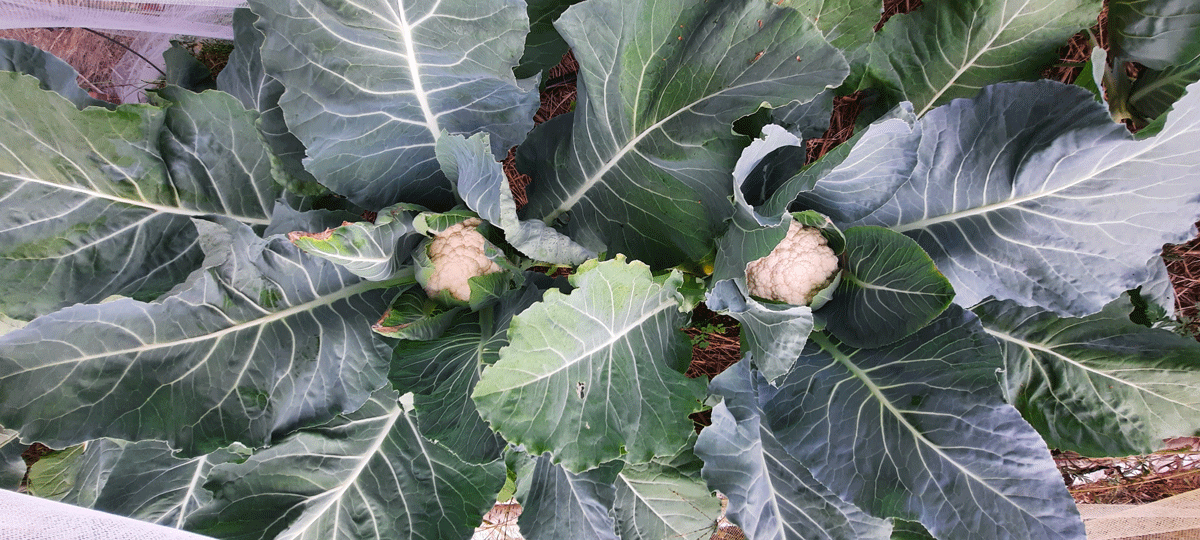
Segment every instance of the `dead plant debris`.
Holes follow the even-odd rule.
[[[1177,245],[1165,245],[1162,255],[1175,292],[1177,313],[1187,333],[1200,340],[1200,235],[1186,243]],[[1195,224],[1200,229],[1200,220]]]
[[[805,141],[806,153],[806,160],[805,165],[815,162],[831,150],[853,136],[857,118],[863,109],[863,101],[866,95],[864,91],[859,91],[846,96],[835,97],[833,109],[828,129],[822,136]]]
[[[553,118],[574,110],[577,95],[576,90],[576,75],[578,71],[578,65],[572,53],[568,52],[558,64],[546,72],[546,83],[540,95],[540,106],[533,119],[535,125],[539,125]],[[515,164],[516,147],[514,146],[509,151],[502,163],[504,172],[509,182],[518,210],[527,203],[526,189],[531,180],[529,176],[519,172]]]
[[[885,0],[883,9],[880,20],[874,27],[874,31],[877,32],[881,30],[889,19],[894,16],[900,14],[908,13],[921,7],[923,4],[922,0]]]
[[[1087,458],[1073,452],[1053,451],[1054,458],[1067,486],[1077,503],[1102,504],[1143,504],[1157,501],[1175,495],[1200,488],[1200,437],[1181,437],[1165,441],[1165,450],[1151,454],[1118,458]]]

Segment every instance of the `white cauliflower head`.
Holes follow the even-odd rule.
[[[455,299],[465,302],[470,298],[469,278],[499,272],[501,267],[485,255],[486,239],[475,229],[483,222],[477,218],[470,218],[437,233],[428,246],[428,254],[434,269],[423,285],[429,297],[435,297],[442,291],[448,291]]]
[[[793,220],[785,238],[767,256],[748,263],[746,267],[747,282],[750,294],[762,298],[799,305],[808,305],[819,292],[831,284],[838,271],[838,258],[818,228],[805,227]]]

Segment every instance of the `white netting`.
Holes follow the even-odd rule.
[[[136,102],[144,99],[144,89],[160,77],[163,66],[162,54],[169,48],[171,39],[183,36],[205,38],[233,39],[232,18],[234,9],[246,6],[246,0],[161,0],[153,2],[135,0],[125,1],[97,0],[0,0],[0,29],[47,28],[86,28],[133,39],[128,45],[131,52],[113,65],[110,82],[120,102]]]
[[[43,27],[85,27],[95,29],[118,30],[232,39],[232,10],[246,5],[245,0],[160,0],[156,2],[92,0],[0,0],[0,29]]]
[[[0,490],[0,539],[9,540],[212,540],[207,537],[157,525],[4,490]]]
[[[1144,505],[1079,505],[1087,530],[1087,540],[1200,540],[1200,489]]]

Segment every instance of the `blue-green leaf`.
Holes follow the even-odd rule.
[[[179,283],[202,261],[199,237],[189,218],[215,214],[257,226],[266,226],[280,190],[271,178],[270,156],[254,125],[257,114],[246,111],[232,97],[214,92],[195,94],[171,87],[160,92],[169,101],[162,108],[145,105],[123,105],[114,111],[93,107],[80,111],[60,96],[40,89],[31,76],[0,72],[0,247],[0,272],[7,277],[0,286],[0,312],[19,319],[30,319],[73,304],[97,302],[115,294],[153,300]]]
[[[93,98],[77,84],[79,73],[64,61],[55,56],[32,45],[17,40],[0,39],[0,70],[27,74],[37,78],[42,89],[55,92],[73,103],[77,108],[82,109],[91,106],[115,108],[113,104]]]
[[[519,497],[522,507],[522,514],[518,522],[522,535],[529,540],[559,540],[568,538],[582,540],[617,540],[616,523],[611,513],[616,495],[616,479],[624,463],[618,461],[610,462],[591,470],[576,474],[572,473],[553,463],[547,454],[537,458],[530,472],[529,487],[527,493]]]
[[[596,252],[623,253],[657,268],[703,259],[730,213],[728,175],[744,143],[729,128],[734,121],[764,105],[777,106],[811,99],[827,87],[839,85],[848,71],[844,59],[799,12],[760,0],[714,3],[701,0],[599,0],[575,4],[554,23],[573,50],[580,65],[579,101],[574,113],[539,126],[519,148],[518,167],[532,176],[539,189],[531,191],[522,215],[558,227],[582,245]]]
[[[762,420],[762,405],[774,395],[775,390],[760,373],[751,370],[746,360],[742,360],[712,380],[709,391],[724,398],[712,411],[713,424],[702,431],[696,445],[696,453],[705,463],[702,473],[710,488],[722,492],[730,501],[725,515],[751,538],[767,540],[887,540],[892,529],[886,521],[870,517],[852,504],[846,502],[815,479],[807,469],[784,450],[769,427]]]
[[[778,393],[764,407],[766,420],[785,450],[806,466],[821,483],[877,518],[895,517],[919,522],[938,538],[1084,540],[1084,526],[1041,437],[1002,398],[996,383],[996,371],[1002,364],[999,347],[981,330],[974,316],[953,305],[927,327],[886,349],[857,349],[814,333],[793,371],[781,382]]]
[[[490,151],[487,134],[479,134],[468,138],[452,135],[442,137],[437,144],[437,155],[443,171],[467,206],[485,220],[503,231],[506,241],[524,255],[540,262],[556,264],[578,265],[591,258],[595,257],[596,253],[581,246],[539,220],[519,220],[507,176]]]
[[[1108,4],[1108,26],[1111,52],[1120,62],[1135,61],[1155,70],[1186,64],[1200,56],[1200,6],[1189,0],[1111,0]]]
[[[1164,438],[1200,432],[1200,343],[1162,329],[1152,329],[1132,322],[1129,317],[1134,308],[1126,296],[1106,306],[1102,312],[1083,318],[1062,318],[1041,309],[1021,307],[1010,302],[989,300],[973,308],[984,324],[986,331],[999,341],[1004,352],[1005,367],[1002,378],[1008,399],[1052,446],[1091,455],[1118,456],[1158,451]]]
[[[900,340],[928,324],[949,305],[954,296],[954,289],[916,242],[896,232],[877,227],[855,227],[845,230],[846,248],[842,260],[844,265],[840,282],[829,303],[818,313],[829,332],[845,344],[860,348],[875,348]]]
[[[763,373],[767,379],[773,381],[787,373],[806,344],[808,335],[814,328],[813,312],[809,306],[761,303],[749,297],[737,280],[726,280],[717,283],[706,297],[706,304],[709,309],[728,315],[739,321],[741,332],[741,351],[743,355],[749,354],[755,367]]]
[[[508,344],[508,330],[513,316],[541,299],[544,291],[554,284],[549,278],[534,279],[532,275],[523,288],[506,294],[499,302],[480,311],[459,314],[440,337],[423,341],[403,341],[395,347],[389,378],[398,390],[415,393],[414,402],[421,431],[426,437],[440,442],[469,461],[480,462],[494,460],[506,443],[482,419],[471,396],[483,369],[498,361],[500,349]]]
[[[1190,141],[1200,133],[1200,92],[1194,89],[1179,102],[1160,135],[1137,141],[1122,126],[1110,121],[1107,111],[1082,88],[1046,81],[989,86],[976,100],[959,100],[930,112],[918,125],[917,161],[906,180],[889,201],[852,225],[879,225],[904,233],[917,241],[953,285],[958,303],[969,306],[989,296],[1050,309],[1060,314],[1081,316],[1096,312],[1126,290],[1142,286],[1154,273],[1146,262],[1160,253],[1162,244],[1190,239],[1190,226],[1200,212],[1200,191],[1194,188],[1200,169],[1197,146]],[[906,154],[915,148],[899,146],[886,151]]]
[[[434,540],[460,540],[467,537],[491,507],[506,478],[503,459],[483,464],[467,463],[445,447],[420,435],[415,417],[398,403],[396,391],[386,388],[376,393],[360,410],[338,417],[324,425],[297,431],[270,448],[260,451],[243,463],[215,466],[204,487],[214,492],[214,500],[188,520],[187,529],[221,538],[250,539],[415,538]]]
[[[134,442],[104,439],[87,442],[73,472],[72,487],[64,496],[63,502],[181,529],[188,516],[212,500],[212,494],[202,486],[209,472],[216,465],[244,460],[251,451],[239,445],[188,459],[176,457],[174,451],[163,442],[150,440]]]
[[[444,130],[454,134],[490,133],[493,153],[502,154],[526,135],[538,103],[534,81],[517,81],[511,72],[521,53],[528,25],[524,2],[517,0],[445,0],[438,2],[351,2],[344,0],[254,0],[250,7],[260,18],[256,26],[266,34],[261,50],[266,72],[287,88],[279,101],[288,127],[307,147],[306,167],[323,185],[372,211],[400,201],[440,207],[450,201],[450,187],[438,167],[433,147]]]
[[[576,289],[569,294],[549,290],[542,301],[514,317],[509,332],[510,344],[500,351],[500,360],[484,371],[473,396],[483,417],[512,444],[524,444],[531,454],[548,452],[569,471],[580,472],[620,457],[633,464],[675,454],[687,443],[693,429],[686,415],[698,409],[703,398],[703,382],[683,376],[690,359],[690,344],[681,329],[686,323],[686,314],[679,310],[682,299],[677,289],[683,278],[676,272],[660,283],[652,277],[646,264],[618,259],[584,265],[571,279]]]
[[[158,303],[123,299],[97,305],[77,305],[40,318],[0,338],[0,395],[6,396],[0,423],[55,448],[101,437],[163,440],[192,456],[238,441],[253,446],[269,444],[277,434],[330,419],[337,414],[358,408],[384,381],[390,348],[369,330],[388,303],[378,283],[363,281],[337,266],[304,254],[282,237],[259,239],[248,227],[223,221],[232,236],[222,263],[197,274],[189,285]]]
[[[1057,57],[1057,51],[1067,39],[1080,30],[1092,26],[1103,5],[1100,0],[1021,0],[1002,2],[987,0],[961,0],[926,4],[910,13],[891,17],[870,46],[870,67],[873,75],[892,85],[899,101],[913,102],[918,118],[955,98],[970,98],[987,85],[1007,81],[1038,78],[1042,70]]]

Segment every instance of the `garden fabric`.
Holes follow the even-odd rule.
[[[228,39],[232,39],[232,11],[247,4],[244,0],[159,0],[152,2],[133,0],[120,2],[103,0],[0,0],[0,29],[47,27],[85,27],[98,30],[118,30],[159,33]]]
[[[1089,504],[1079,505],[1087,530],[1087,540],[1193,540],[1200,537],[1200,489],[1144,505],[1107,505]]]
[[[158,540],[210,540],[209,538],[180,530],[70,505],[50,500],[0,489],[0,538],[7,540],[144,540],[150,538]]]
[[[113,68],[112,87],[121,89],[117,96],[121,102],[139,102],[145,99],[145,89],[161,76],[163,54],[171,45],[171,40],[181,36],[200,38],[233,39],[232,19],[234,10],[247,5],[245,0],[162,0],[151,2],[136,0],[122,1],[98,0],[0,0],[0,29],[76,27],[82,27],[112,35],[125,35],[133,38],[129,51]]]

